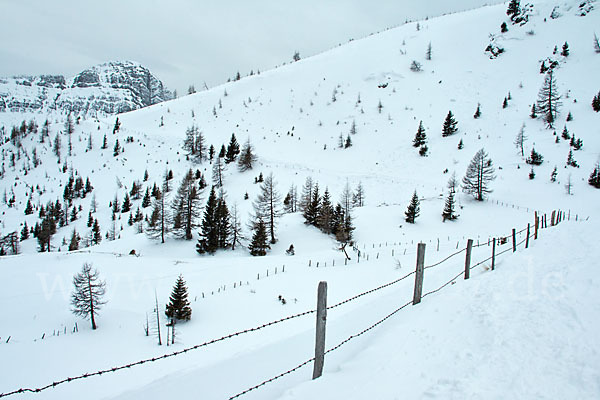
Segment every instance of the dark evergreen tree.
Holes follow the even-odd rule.
[[[454,173],[451,177],[448,182],[448,187],[449,191],[447,199],[446,197],[444,208],[442,213],[443,221],[448,220],[453,220],[457,219],[458,215],[456,214],[455,207],[456,209],[455,200],[455,193],[457,185],[456,177]]]
[[[97,219],[95,219],[94,222],[92,229],[92,243],[97,245],[101,242],[102,238],[102,236],[99,224]]]
[[[321,200],[321,204],[318,211],[317,220],[317,225],[320,230],[325,233],[328,234],[332,233],[334,227],[333,222],[333,216],[334,210],[330,200],[330,195],[327,187],[323,195]]]
[[[240,147],[236,139],[235,134],[232,133],[232,134],[225,156],[225,162],[228,163],[234,162],[237,156],[240,152]]]
[[[105,282],[100,280],[98,271],[92,269],[91,264],[84,263],[81,272],[75,275],[73,279],[74,290],[71,295],[72,312],[76,315],[91,319],[92,329],[97,329],[95,318],[101,308],[106,302],[102,299],[106,291],[106,287]]]
[[[532,180],[535,178],[535,173],[533,168],[533,164],[531,167],[531,169],[528,176],[529,176],[529,179]]]
[[[427,155],[428,151],[428,146],[426,145],[422,145],[419,149],[419,155],[424,157],[425,156]]]
[[[588,183],[592,186],[598,189],[600,189],[600,164],[597,163],[588,180]]]
[[[147,187],[144,196],[142,200],[141,206],[144,208],[146,208],[150,206],[151,204],[151,200],[150,193],[148,188]]]
[[[219,233],[217,227],[217,212],[218,202],[215,190],[215,186],[212,186],[204,211],[204,216],[201,225],[200,237],[197,243],[196,248],[197,252],[201,254],[208,253],[212,254],[219,248]]]
[[[535,147],[534,149],[533,147],[530,155],[526,160],[527,165],[528,164],[535,165],[541,165],[543,162],[543,156],[539,153],[535,151]]]
[[[459,141],[459,142],[457,146],[458,150],[462,150],[464,147],[463,141],[462,138]]]
[[[101,148],[102,149],[106,149],[107,147],[107,140],[106,133],[103,138],[103,142]]]
[[[600,90],[598,93],[593,99],[591,104],[592,104],[593,111],[600,112]]]
[[[267,254],[267,250],[271,248],[270,247],[267,241],[267,234],[265,225],[261,218],[259,219],[254,228],[254,233],[251,242],[249,246],[250,254],[254,256],[264,256]]]
[[[25,221],[22,228],[20,236],[20,241],[23,241],[28,239],[29,237],[29,228],[26,221]]]
[[[481,114],[480,105],[478,102],[477,108],[473,116],[475,118],[473,119],[477,119],[480,118]]]
[[[215,150],[214,145],[210,144],[212,145],[209,148],[209,159],[211,163],[213,159],[215,154]]]
[[[28,198],[25,210],[24,211],[25,215],[29,215],[33,214],[33,207],[31,203],[31,199],[29,198]]]
[[[484,149],[482,147],[475,155],[468,166],[465,177],[463,179],[463,191],[472,194],[476,200],[483,201],[486,195],[491,192],[489,185],[492,180],[495,179],[494,170],[492,163]]]
[[[218,188],[222,187],[223,185],[223,180],[224,166],[222,162],[222,157],[218,156],[220,157],[217,157],[213,166],[213,184]]]
[[[242,148],[240,156],[238,160],[238,169],[242,172],[252,169],[254,164],[257,159],[256,155],[254,154],[254,150],[252,145],[249,139],[248,139]]]
[[[116,134],[120,129],[121,124],[118,117],[117,116],[113,129],[113,134]]]
[[[51,215],[47,215],[42,221],[40,225],[40,229],[37,236],[38,243],[40,247],[40,252],[51,251],[51,240],[52,236],[56,233],[56,221]]]
[[[533,104],[531,109],[530,118],[534,119],[537,118],[537,113],[536,106],[537,105]]]
[[[567,164],[569,166],[571,166],[577,168],[580,167],[574,158],[573,153],[571,148],[568,155]]]
[[[411,199],[411,201],[405,213],[405,218],[406,222],[411,223],[415,223],[415,219],[419,216],[420,210],[420,202],[417,194],[415,189],[415,191]]]
[[[427,141],[425,129],[423,126],[423,122],[421,121],[420,121],[418,129],[413,140],[413,147],[417,148],[422,146],[427,143],[425,142]]]
[[[79,249],[79,244],[80,238],[75,229],[74,229],[71,237],[68,249],[70,251],[74,251]]]
[[[318,226],[318,218],[321,201],[321,196],[320,198],[318,183],[315,183],[312,188],[310,194],[310,200],[304,209],[303,216],[305,220],[305,224],[308,224],[314,226]]]
[[[557,167],[555,166],[551,174],[550,179],[551,182],[556,182],[557,172]]]
[[[218,157],[220,158],[224,158],[226,154],[226,148],[224,144],[223,144],[220,150]]]
[[[573,116],[571,112],[570,110],[567,116],[566,121],[568,122],[573,120]]]
[[[121,212],[124,213],[129,212],[131,209],[131,202],[130,198],[129,193],[126,193],[121,207]]]
[[[192,310],[188,298],[188,290],[182,275],[179,275],[171,294],[168,305],[167,303],[165,313],[167,317],[178,320],[183,320],[187,321],[191,319]]]
[[[121,149],[118,139],[116,139],[115,144],[113,150],[113,156],[117,157],[120,153],[120,149]]]
[[[457,132],[457,122],[454,118],[454,117],[451,111],[449,111],[447,115],[443,124],[442,134],[443,138],[451,135]]]
[[[164,194],[159,192],[153,203],[153,209],[150,220],[147,225],[146,232],[147,236],[151,238],[161,238],[161,243],[165,243],[165,237],[169,231],[169,225],[170,217],[169,208],[166,199],[166,189]]]
[[[88,215],[87,227],[89,227],[91,228],[94,222],[94,219],[92,215],[92,214],[91,210]]]
[[[344,147],[344,148],[348,148],[352,146],[352,143],[350,135],[348,135],[345,142]]]
[[[569,56],[570,52],[569,50],[569,46],[567,42],[565,42],[562,47],[561,55],[565,57]]]
[[[230,243],[229,239],[232,232],[232,227],[230,224],[230,214],[225,200],[222,194],[217,201],[216,214],[216,227],[218,243],[218,248],[225,249],[230,247]]]
[[[506,22],[502,22],[501,27],[501,31],[502,33],[506,33],[508,30],[508,28]]]
[[[503,101],[502,108],[507,108],[508,106],[508,101],[506,97],[505,97]]]
[[[507,15],[511,17],[512,21],[515,17],[519,15],[521,10],[520,7],[520,1],[518,0],[511,0],[509,3],[506,13]]]

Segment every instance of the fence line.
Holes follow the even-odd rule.
[[[0,393],[0,398],[27,392],[36,393],[73,381],[101,375],[168,358],[176,356],[226,340],[244,334],[261,330],[270,326],[318,312],[316,309],[292,315],[251,328],[233,333],[190,347],[181,350],[142,360],[132,363],[94,372],[66,378],[38,388],[23,388],[5,393]],[[336,350],[351,340],[373,329],[406,307],[414,302],[412,301],[403,305],[372,325],[356,334],[350,336],[342,342],[326,351],[325,354]],[[333,309],[362,297],[393,285],[415,274],[414,271],[400,278],[342,301],[325,309]],[[234,399],[297,370],[315,360],[315,356],[293,368],[235,395],[229,399]],[[439,287],[424,294],[422,298],[439,291],[457,280],[461,275],[466,274],[464,269],[459,274]],[[468,268],[470,270],[513,249],[510,247]],[[467,250],[463,249],[450,255],[441,261],[426,268],[432,268]],[[532,233],[518,243],[513,243],[514,249],[535,234]],[[555,226],[562,221],[559,214],[557,219],[552,218],[551,226]],[[519,233],[528,229],[524,228]],[[538,217],[536,215],[536,227]]]

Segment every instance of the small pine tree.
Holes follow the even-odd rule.
[[[600,112],[600,90],[597,95],[593,98],[592,103],[592,107],[595,112]]]
[[[444,137],[450,136],[458,131],[457,126],[457,122],[454,117],[452,113],[452,111],[449,111],[447,115],[443,124],[442,135]]]
[[[248,139],[244,145],[241,151],[238,161],[238,168],[240,172],[243,172],[252,169],[257,159],[256,155],[254,153],[254,149],[249,139]],[[213,151],[214,153],[214,148]],[[212,155],[211,158],[212,160]]]
[[[502,107],[503,109],[508,107],[508,101],[506,97],[505,97],[503,101]]]
[[[574,160],[572,149],[570,149],[567,160],[567,165],[570,166],[577,168],[579,167],[579,166],[575,159]]]
[[[456,177],[454,173],[449,180],[448,183],[449,192],[445,202],[444,208],[442,213],[443,221],[448,220],[454,220],[458,218],[458,216],[455,211],[455,192],[457,185]]]
[[[565,57],[569,56],[570,52],[568,43],[566,42],[565,42],[562,47],[561,55]]]
[[[172,292],[168,304],[167,303],[165,313],[167,317],[179,320],[185,320],[187,321],[191,319],[192,310],[190,306],[190,302],[188,300],[188,290],[182,275],[179,275]]]
[[[508,6],[506,13],[509,16],[514,20],[514,18],[520,14],[520,1],[518,0],[511,0]]]
[[[80,238],[75,229],[74,229],[71,237],[68,249],[70,251],[74,251],[79,249],[79,242]]]
[[[126,193],[122,204],[121,211],[123,213],[129,212],[131,209],[131,202],[130,198],[129,193]]]
[[[459,151],[460,150],[464,148],[463,140],[461,139],[460,139],[457,147]]]
[[[426,142],[426,134],[424,126],[423,128],[423,123],[424,122],[420,121],[418,129],[413,140],[413,147],[417,148],[422,146],[427,143]]]
[[[533,168],[533,164],[531,167],[531,169],[529,173],[529,179],[532,180],[535,178],[535,173]]]
[[[508,28],[506,22],[503,22],[501,25],[501,31],[502,33],[506,33],[508,30]]]
[[[475,118],[473,119],[477,119],[480,118],[481,114],[480,105],[478,102],[477,108],[473,116]]]
[[[564,127],[561,135],[564,140],[570,140],[571,138],[571,137],[568,130],[566,124]]]
[[[588,183],[592,186],[598,189],[600,189],[600,164],[597,163],[588,180]]]
[[[556,182],[557,174],[557,167],[555,166],[551,174],[550,179],[551,182]]]
[[[265,256],[267,253],[267,249],[270,249],[267,238],[267,234],[265,225],[261,218],[255,225],[253,237],[251,242],[249,246],[250,254],[254,256]]]
[[[535,165],[541,165],[543,162],[543,156],[539,153],[535,151],[535,148],[532,148],[530,156],[526,159],[526,163],[528,164]]]
[[[415,191],[411,199],[411,201],[405,213],[405,218],[406,222],[411,223],[415,223],[415,219],[419,216],[420,210],[420,204],[418,196],[416,190]]]
[[[570,110],[567,116],[566,121],[569,122],[573,120],[573,116],[571,112]]]
[[[531,109],[530,118],[534,119],[537,118],[537,113],[536,106],[537,105],[533,104]]]
[[[235,136],[236,135],[232,133],[232,134],[225,156],[225,162],[228,163],[234,162],[236,158],[240,152],[240,147]]]
[[[23,227],[21,231],[20,240],[21,241],[27,240],[29,237],[29,228],[26,221],[25,220]]]
[[[344,147],[344,148],[348,148],[352,146],[352,143],[350,135],[348,135],[345,142]]]

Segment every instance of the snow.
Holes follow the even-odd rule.
[[[118,214],[119,239],[69,253],[61,239],[70,237],[73,227],[84,237],[91,196],[74,202],[83,207],[80,218],[54,235],[52,253],[36,253],[36,239],[22,241],[22,255],[0,257],[0,357],[11,362],[0,363],[0,392],[42,386],[60,379],[165,354],[314,308],[318,281],[328,281],[328,304],[333,304],[406,275],[414,269],[417,242],[427,243],[426,266],[464,247],[468,237],[484,245],[473,249],[473,262],[489,257],[488,238],[504,236],[533,222],[534,210],[543,214],[559,208],[567,212],[568,221],[542,232],[530,249],[502,254],[493,273],[488,262],[473,270],[471,280],[460,279],[326,356],[324,376],[311,382],[312,364],[244,396],[257,399],[351,398],[595,398],[600,396],[597,327],[600,299],[596,294],[600,277],[594,268],[598,255],[598,193],[586,180],[600,156],[599,118],[589,105],[600,86],[598,58],[590,42],[599,17],[596,9],[584,17],[577,16],[578,2],[561,3],[562,18],[545,20],[557,2],[536,2],[529,24],[499,35],[500,23],[506,19],[504,4],[423,21],[408,24],[260,75],[119,116],[121,131],[113,136],[114,118],[81,120],[73,136],[74,153],[67,162],[94,185],[100,225],[104,234],[112,224],[108,202],[123,198],[126,190],[148,170],[150,186],[172,167],[175,187],[190,167],[199,168],[210,183],[211,165],[186,162],[181,146],[186,128],[196,123],[217,149],[235,133],[240,144],[250,137],[260,158],[256,169],[240,174],[232,164],[226,169],[225,188],[228,204],[237,202],[245,222],[259,188],[253,177],[272,172],[282,195],[293,182],[299,190],[309,175],[337,201],[347,181],[353,190],[360,181],[366,189],[366,206],[354,209],[357,247],[370,258],[358,260],[354,250],[347,266],[335,240],[304,224],[300,213],[284,215],[278,223],[278,241],[266,257],[250,257],[244,248],[200,257],[191,243],[169,237],[164,245],[146,238],[127,225],[127,214]],[[312,358],[314,349],[314,313],[167,359],[58,386],[34,396],[40,399],[75,398],[126,399],[200,396],[207,399],[227,398]],[[22,140],[29,154],[35,145],[44,163],[23,173],[24,154],[13,170],[6,159],[2,188],[16,196],[15,208],[1,204],[3,233],[19,230],[23,220],[33,227],[38,216],[22,214],[32,187],[34,205],[61,198],[68,173],[63,173],[50,148],[35,137]],[[543,80],[538,64],[567,39],[572,52],[555,73],[564,102],[556,129],[559,136],[569,110],[574,116],[567,129],[584,140],[583,150],[573,152],[581,168],[565,167],[569,145],[563,140],[556,144],[551,130],[527,116]],[[369,326],[412,298],[414,279],[410,278],[328,312],[327,349]],[[473,154],[484,146],[497,169],[490,200],[480,203],[461,193],[458,221],[441,222],[447,180],[454,170],[460,180]],[[157,297],[165,336],[163,308],[179,273],[187,280],[193,312],[191,321],[179,324],[174,347],[157,346],[155,337],[145,337],[143,327]],[[69,311],[70,280],[84,262],[92,262],[107,282],[107,301],[93,330]],[[463,270],[463,255],[425,272],[424,293],[436,288]],[[534,147],[545,157],[532,182],[528,178],[529,167],[512,144],[523,122],[527,133],[526,154]],[[413,226],[404,222],[403,214],[415,188],[421,199],[421,215]],[[47,115],[1,113],[0,120],[7,133],[23,119],[35,118],[41,127]],[[420,157],[411,143],[421,119],[427,130],[429,157]],[[442,139],[441,124],[450,108],[458,120],[459,134]],[[483,52],[493,31],[506,52],[493,61]],[[347,135],[354,120],[358,129],[350,149],[336,149],[339,134]],[[63,115],[51,115],[51,140],[62,128]],[[126,152],[113,158],[112,149],[116,137]],[[413,59],[423,63],[423,73],[409,71]],[[566,195],[563,185],[571,175],[574,195]],[[558,166],[558,183],[548,182],[553,166]],[[424,60],[428,42],[432,42],[433,60]],[[471,118],[479,102],[483,110],[480,120]],[[5,142],[0,148],[7,157],[14,145]],[[512,99],[504,110],[501,102],[510,90]],[[93,136],[94,148],[86,153],[88,135]],[[108,137],[108,150],[99,149],[104,134]],[[284,255],[291,242],[297,255]],[[461,138],[466,148],[455,149]],[[385,108],[377,113],[379,99]],[[67,153],[63,134],[63,157]]]

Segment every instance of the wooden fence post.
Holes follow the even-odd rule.
[[[513,252],[516,252],[516,230],[514,227],[512,230],[513,247]]]
[[[535,221],[534,232],[534,239],[537,240],[538,235],[539,221],[539,217],[537,215],[537,211],[536,213]]]
[[[527,234],[526,239],[525,248],[528,248],[529,244],[530,230],[530,223],[528,223],[527,228]]]
[[[473,239],[468,239],[467,244],[465,261],[465,265],[464,278],[466,280],[470,278],[470,271],[471,255],[473,243]]]
[[[413,305],[419,304],[421,300],[423,281],[424,264],[425,248],[426,247],[425,243],[418,243],[417,258],[416,270],[415,279],[415,283],[413,299]]]
[[[494,238],[492,244],[492,255],[491,262],[492,260],[491,267],[492,272],[495,268],[495,258],[496,242],[496,238]]]
[[[324,364],[325,346],[326,321],[327,313],[327,281],[320,281],[318,287],[317,311],[316,318],[316,331],[315,354],[315,359],[312,379],[319,378],[322,374]]]
[[[555,218],[556,212],[557,211],[553,210],[551,216],[551,226],[554,226],[555,224]]]

